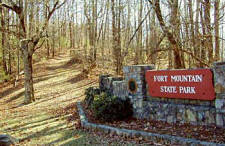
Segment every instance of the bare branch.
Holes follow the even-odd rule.
[[[3,7],[13,10],[13,7],[4,3],[1,3],[0,6]]]
[[[138,31],[141,27],[143,23],[146,19],[149,14],[150,14],[151,10],[152,9],[150,9],[147,14],[146,14],[144,18],[140,23],[138,27],[135,31],[133,35],[129,41],[127,46],[129,47],[130,44],[133,39]]]
[[[153,5],[153,2],[150,0],[146,0],[152,5]]]
[[[22,13],[22,11],[21,7],[17,6],[13,1],[11,2],[10,0],[11,4],[12,5],[9,5],[5,3],[1,3],[0,6],[3,7],[7,8],[17,13],[18,15]]]
[[[65,0],[60,4],[59,5],[59,0],[57,0],[54,5],[51,11],[47,10],[49,11],[49,13],[46,20],[45,19],[45,23],[41,30],[39,34],[39,36],[40,38],[47,27],[48,25],[48,23],[54,12],[62,6],[68,1],[66,0]]]
[[[25,22],[23,12],[22,7],[18,6],[11,0],[8,1],[11,3],[11,6],[7,4],[3,3],[0,3],[0,7],[4,7],[9,9],[15,12],[19,17],[21,25],[22,28],[24,33],[26,32]],[[23,36],[22,33],[21,36]]]
[[[34,52],[41,48],[43,45],[45,41],[44,39],[41,44],[39,45],[41,46],[36,47],[34,50]]]
[[[54,5],[52,9],[49,13],[48,18],[47,16],[48,20],[49,20],[54,12],[56,10],[63,6],[67,1],[68,0],[64,0],[61,4],[59,4],[59,0],[57,0]]]
[[[64,2],[62,2],[59,6],[58,5],[56,9],[58,9],[64,5],[67,1],[68,0],[64,0]]]

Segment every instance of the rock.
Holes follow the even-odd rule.
[[[118,97],[122,99],[122,100],[126,100],[126,99],[128,95],[127,82],[125,81],[114,81],[113,84],[113,95]]]
[[[183,120],[183,114],[179,112],[178,112],[176,116],[178,117],[176,117],[178,122],[184,121]]]
[[[136,103],[136,107],[141,108],[143,107],[143,99],[139,98],[140,99],[137,99]]]
[[[216,99],[215,101],[215,105],[216,109],[225,110],[225,98],[223,99]]]
[[[167,122],[170,123],[174,123],[175,121],[174,122],[174,117],[172,116],[168,116],[167,118]]]
[[[19,142],[18,141],[18,140],[8,135],[3,135],[5,134],[1,135],[0,136],[0,146],[7,146],[14,145]]]
[[[186,118],[188,119],[185,119],[189,122],[197,122],[196,114],[192,111],[189,109],[187,109],[186,112]]]
[[[223,127],[224,125],[223,119],[223,115],[221,114],[216,114],[216,125],[219,127]]]
[[[206,121],[205,114],[205,112],[203,111],[199,111],[197,115],[198,116],[198,120],[199,124],[204,125]]]
[[[219,63],[215,63],[214,66],[213,70],[214,74],[215,89],[216,93],[224,93],[225,91],[225,75],[224,77],[225,71],[225,62],[221,62]]]
[[[215,124],[215,117],[212,111],[210,112],[211,111],[206,111],[205,116],[206,116],[207,124],[211,125],[209,124]]]

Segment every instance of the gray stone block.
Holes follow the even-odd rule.
[[[113,95],[125,100],[128,95],[128,92],[127,87],[128,89],[126,82],[124,81],[114,81],[113,84]]]
[[[138,98],[140,99],[137,99],[136,103],[136,107],[141,108],[143,108],[143,98]]]
[[[211,111],[206,111],[205,114],[206,120],[208,125],[211,125],[216,123],[215,116],[216,115],[215,112]]]
[[[205,113],[204,111],[198,111],[197,113],[198,123],[201,125],[206,125],[207,124],[206,120]]]
[[[222,127],[225,126],[224,115],[225,114],[221,114],[219,113],[217,114],[216,115],[216,124],[218,127]]]
[[[214,75],[214,84],[216,93],[225,93],[225,62],[222,62],[218,63],[214,63],[213,71]]]
[[[220,98],[215,100],[215,105],[216,109],[223,110],[225,110],[225,98]]]

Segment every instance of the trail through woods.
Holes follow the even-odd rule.
[[[66,119],[70,114],[57,115],[56,113],[72,103],[79,101],[84,97],[84,91],[87,87],[92,86],[97,84],[97,79],[83,78],[81,64],[74,64],[70,63],[70,56],[66,55],[61,55],[53,59],[50,59],[34,65],[34,83],[36,101],[34,103],[27,105],[22,105],[24,96],[23,79],[21,80],[16,88],[11,84],[0,85],[0,134],[7,133],[19,139],[21,143],[30,145],[35,144],[87,144],[87,140],[89,135],[81,131],[74,130],[73,123],[68,123]],[[96,142],[96,139],[92,140]]]

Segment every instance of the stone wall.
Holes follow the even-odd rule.
[[[111,93],[115,96],[120,97],[120,98],[125,100],[128,95],[128,89],[127,82],[123,80],[124,81],[114,81],[112,86],[113,92]]]
[[[189,123],[195,125],[212,125],[216,124],[216,110],[214,107],[208,106],[200,106],[194,105],[180,104],[166,103],[160,102],[144,101],[142,114],[139,116],[142,118],[146,118],[152,120],[164,121],[170,123],[177,123],[175,122],[184,123]]]
[[[218,126],[225,127],[225,62],[220,62],[222,63],[215,63],[213,68],[214,76],[214,83],[215,91],[217,95],[215,100],[216,116],[216,125]]]
[[[132,103],[133,103],[134,117],[138,118],[143,119],[143,118],[153,120],[164,121],[170,123],[187,123],[197,125],[215,125],[219,127],[225,127],[225,62],[221,63],[215,63],[212,69],[214,76],[214,83],[216,95],[216,99],[212,101],[191,100],[187,99],[173,99],[157,97],[151,97],[148,92],[148,88],[145,79],[145,74],[147,70],[153,70],[155,66],[147,65],[125,66],[123,70],[124,72],[124,80],[121,78],[117,78],[106,75],[104,76],[100,76],[100,88],[103,90],[107,90],[114,95],[119,97],[123,99],[129,97]],[[130,81],[135,81],[136,89],[133,91],[131,91],[129,85],[128,85]]]
[[[133,104],[133,109],[134,117],[140,118],[142,117],[143,109],[143,102],[145,97],[146,99],[147,89],[145,78],[145,74],[147,70],[151,70],[154,69],[154,66],[140,65],[135,65],[133,66],[125,66],[123,69],[124,74],[125,78],[125,82],[127,83],[127,87],[129,81],[132,80],[136,81],[137,87],[137,88],[136,92],[131,92],[128,87],[128,96]]]
[[[115,91],[113,87],[113,83],[115,84],[116,81],[123,81],[123,78],[119,77],[114,77],[110,75],[100,75],[99,80],[99,86],[102,92],[103,91],[108,92],[112,94],[113,94],[113,91]],[[118,94],[122,95],[123,94],[118,93],[117,96]]]

